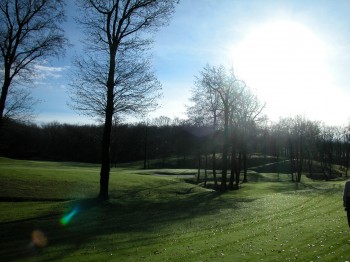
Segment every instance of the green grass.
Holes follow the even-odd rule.
[[[326,182],[315,182],[303,177],[303,182],[296,187],[285,174],[263,173],[253,171],[249,172],[249,183],[243,184],[241,190],[224,193],[219,193],[184,182],[180,175],[195,174],[196,170],[142,170],[130,165],[112,169],[110,181],[110,200],[106,202],[98,202],[93,199],[97,195],[99,184],[99,166],[73,163],[18,161],[0,158],[0,233],[0,258],[5,261],[17,260],[26,261],[346,261],[350,260],[350,234],[341,200],[343,183],[338,181]],[[33,230],[39,230],[45,234],[48,242],[44,247],[34,247],[31,240]],[[79,210],[65,226],[60,223],[61,218],[75,209]],[[153,176],[153,174],[162,174],[165,176]]]

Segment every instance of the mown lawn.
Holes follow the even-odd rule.
[[[111,175],[110,188],[111,199],[106,202],[98,202],[94,199],[99,187],[99,166],[71,163],[18,161],[0,158],[0,232],[0,260],[5,261],[17,260],[26,261],[293,261],[350,261],[350,232],[341,203],[343,182],[316,182],[305,179],[298,187],[291,183],[287,175],[281,174],[251,172],[249,179],[254,182],[243,184],[241,190],[224,193],[219,193],[184,182],[180,175],[195,174],[195,170],[143,170],[130,166],[114,169]]]

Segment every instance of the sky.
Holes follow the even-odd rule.
[[[189,100],[196,76],[206,65],[232,67],[237,78],[244,81],[257,95],[261,102],[266,103],[264,113],[273,121],[277,121],[281,117],[292,117],[296,115],[302,115],[313,121],[322,121],[328,125],[344,125],[350,122],[350,75],[347,71],[350,67],[350,1],[345,0],[212,0],[181,0],[168,26],[160,29],[156,34],[154,46],[152,51],[154,70],[163,87],[163,97],[159,102],[161,107],[147,117],[152,118],[163,115],[173,118],[186,118],[186,105],[190,104]],[[63,26],[71,44],[64,58],[48,61],[37,66],[41,73],[32,90],[34,96],[42,101],[36,108],[36,123],[46,123],[54,121],[77,124],[94,123],[95,120],[80,115],[68,107],[69,99],[68,88],[73,56],[82,49],[79,40],[82,36],[78,27],[73,20],[75,13],[72,0],[67,2],[67,21]]]

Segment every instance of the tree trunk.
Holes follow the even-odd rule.
[[[228,126],[229,114],[229,110],[228,105],[225,105],[224,114],[224,141],[222,157],[222,170],[221,189],[222,191],[226,191],[227,189],[227,167],[228,145],[229,141],[228,134]]]
[[[98,198],[102,200],[107,200],[109,197],[109,192],[108,188],[109,184],[110,164],[110,148],[111,138],[112,122],[114,110],[114,79],[116,59],[116,50],[111,46],[109,71],[107,83],[107,101],[105,115],[105,120],[103,133],[102,144],[102,161],[100,175],[100,190]]]
[[[146,126],[145,125],[144,141],[144,169],[148,168],[147,167],[148,153],[148,127]]]
[[[109,197],[109,192],[108,187],[109,183],[110,163],[110,138],[112,123],[112,117],[113,113],[106,113],[106,116],[104,128],[102,142],[102,162],[100,174],[100,192],[98,198],[102,200],[107,200]]]
[[[1,92],[0,103],[0,129],[1,129],[3,122],[4,113],[5,109],[6,100],[7,96],[11,81],[10,78],[10,73],[9,69],[5,68],[4,81]]]
[[[199,183],[200,177],[201,163],[201,156],[199,153],[198,158],[198,163],[197,178],[197,183]]]
[[[234,186],[235,176],[234,176],[236,168],[236,157],[235,146],[236,145],[232,144],[231,155],[231,173],[230,177],[229,186],[230,190],[233,190],[234,188]]]
[[[215,190],[218,188],[218,184],[216,172],[216,154],[217,153],[213,152],[212,157],[213,173],[214,184]]]
[[[297,172],[298,176],[297,177],[297,181],[298,183],[301,182],[301,177],[303,169],[304,160],[303,149],[303,138],[301,135],[299,138],[299,143],[298,145],[299,149],[297,153],[298,154],[297,159]]]
[[[239,189],[240,179],[241,164],[242,158],[242,153],[239,153],[238,160],[238,164],[236,170],[236,189]]]
[[[213,128],[214,130],[212,142],[212,162],[213,176],[215,189],[215,191],[218,187],[216,172],[216,151],[215,146],[216,128],[216,112],[214,112],[214,119]]]
[[[310,156],[308,160],[308,164],[309,174],[311,177],[313,174],[313,161],[311,155]]]
[[[289,149],[290,165],[291,181],[294,182],[294,176],[295,168],[294,155],[293,150],[292,141],[289,141]]]
[[[243,164],[244,176],[243,181],[244,183],[248,182],[247,177],[247,154],[245,151],[243,154]]]
[[[208,159],[208,155],[206,150],[205,157],[205,176],[204,185],[205,189],[207,185],[207,173]]]

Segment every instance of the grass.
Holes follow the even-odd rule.
[[[339,181],[324,182],[320,181],[311,181],[303,176],[303,182],[296,187],[286,174],[262,173],[255,171],[249,172],[249,183],[243,184],[241,190],[224,193],[219,193],[184,182],[182,175],[196,174],[196,170],[143,170],[131,165],[120,167],[112,171],[110,181],[111,200],[104,202],[98,202],[93,199],[97,194],[99,179],[99,166],[73,163],[19,161],[0,158],[0,211],[0,258],[5,261],[19,260],[24,261],[349,261],[350,234],[341,202],[343,182]],[[71,214],[74,209],[76,213],[65,225],[59,222],[66,215]],[[44,236],[35,234],[33,245],[33,232],[42,232]],[[48,241],[40,241],[40,236]]]

